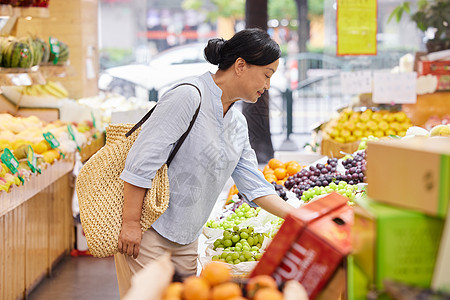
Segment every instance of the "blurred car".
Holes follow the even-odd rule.
[[[217,70],[217,66],[211,64],[206,61],[203,54],[205,43],[192,43],[173,47],[154,56],[148,65],[142,64],[133,64],[110,68],[103,71],[99,77],[99,89],[103,91],[115,92],[124,96],[129,97],[133,96],[146,99],[157,100],[157,95],[161,95],[175,83],[185,78],[202,74],[208,71],[215,73]],[[278,71],[272,78],[271,85],[280,91],[284,91],[287,86],[286,81],[283,77],[283,72]],[[281,61],[279,69],[283,67]]]

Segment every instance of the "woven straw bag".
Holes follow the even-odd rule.
[[[119,178],[124,168],[127,156],[140,131],[142,124],[149,118],[155,107],[136,124],[111,124],[106,129],[106,145],[91,157],[81,169],[76,181],[76,190],[79,202],[80,216],[82,225],[90,252],[94,257],[105,257],[113,255],[118,252],[118,239],[122,225],[122,213],[124,201],[123,191],[124,181]],[[200,109],[200,104],[191,122],[188,129],[182,136],[174,149],[171,153],[168,160],[157,172],[153,180],[151,189],[147,190],[144,199],[140,223],[142,232],[146,231],[168,207],[169,199],[169,182],[167,172],[168,167],[173,158],[191,129]],[[183,85],[192,85],[200,91],[195,85],[184,83]]]

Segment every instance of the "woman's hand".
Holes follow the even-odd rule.
[[[118,241],[118,251],[123,254],[126,254],[133,257],[135,260],[138,256],[142,237],[142,233],[140,223],[133,221],[128,222],[124,222],[122,226]]]

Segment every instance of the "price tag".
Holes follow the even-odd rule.
[[[12,173],[13,174],[17,173],[18,171],[19,162],[18,161],[11,152],[8,148],[5,148],[3,153],[1,156],[1,160],[9,169]]]
[[[78,145],[76,141],[75,135],[73,129],[71,125],[69,125],[71,124],[67,125],[67,127],[69,135],[71,138],[75,143],[77,147],[78,151],[81,151],[81,149]]]
[[[55,38],[49,37],[50,52],[54,54],[53,64],[57,64],[57,63],[59,59],[60,49],[60,45],[59,40]]]
[[[44,138],[50,145],[52,149],[57,149],[62,157],[65,158],[65,156],[63,152],[59,151],[60,150],[56,148],[60,146],[59,140],[58,142],[57,140],[51,132],[48,132],[43,134]]]
[[[374,71],[374,78],[373,101],[375,103],[400,104],[411,104],[416,103],[417,98],[416,91],[417,74],[415,72],[405,73],[392,73],[388,71]]]
[[[372,71],[356,71],[354,72],[341,72],[340,76],[341,84],[341,90],[342,94],[355,94],[372,93]]]
[[[29,168],[30,166],[31,171],[35,173],[37,170],[37,161],[33,148],[29,145],[27,149],[27,161]]]
[[[60,143],[59,143],[51,132],[48,132],[43,134],[44,138],[50,145],[52,149],[59,147]]]

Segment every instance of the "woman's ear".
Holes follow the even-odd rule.
[[[238,77],[242,75],[244,72],[246,68],[247,64],[245,60],[242,58],[240,57],[236,59],[234,66],[236,74]]]

